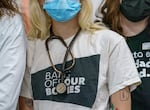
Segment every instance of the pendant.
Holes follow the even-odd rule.
[[[65,84],[63,83],[59,83],[58,85],[57,83],[56,90],[59,94],[62,94],[66,92],[67,88]]]

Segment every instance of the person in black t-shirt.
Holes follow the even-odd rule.
[[[114,0],[112,3],[111,0],[106,0],[105,4],[102,6],[102,10],[101,11],[103,15],[103,22],[107,25],[113,30],[121,34],[125,37],[128,44],[133,54],[134,60],[135,58],[135,63],[142,81],[142,83],[136,90],[132,92],[132,110],[150,110],[150,62],[150,0],[124,0],[121,2],[118,0]]]

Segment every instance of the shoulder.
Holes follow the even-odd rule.
[[[14,45],[18,45],[16,44],[22,43],[21,45],[23,45],[23,41],[24,42],[26,42],[26,35],[24,29],[24,27],[21,16],[18,14],[16,14],[13,16],[4,15],[4,16],[0,18],[0,36],[1,40],[0,42],[3,43],[8,44],[12,43]],[[20,41],[18,42],[16,43],[16,41]]]
[[[18,28],[23,28],[23,23],[22,18],[20,14],[15,13],[14,16],[11,16],[5,15],[0,19],[0,23],[1,27],[0,28],[3,29],[7,29],[10,28],[8,29],[13,28],[15,29],[16,28],[20,29]]]
[[[90,43],[91,43],[98,46],[100,45],[105,47],[108,46],[114,46],[120,43],[125,42],[125,38],[116,32],[113,31],[108,29],[104,29],[102,30],[98,30],[92,33],[91,33],[87,31],[82,31],[80,34],[80,40],[84,41],[90,39]]]
[[[122,36],[119,34],[111,30],[107,29],[102,29],[104,30],[95,31],[93,35],[93,37],[95,37],[97,39],[103,39],[105,41],[106,40],[107,41],[118,42],[123,39],[124,39],[123,36]]]
[[[88,45],[95,49],[97,52],[101,52],[101,53],[109,55],[107,54],[109,54],[117,47],[126,47],[127,45],[124,37],[123,37],[117,33],[113,31],[106,29],[102,30],[100,30],[93,32],[95,33],[90,33],[86,31],[82,31],[81,33],[78,42],[79,40],[79,43]]]
[[[21,36],[25,36],[24,26],[23,23],[22,18],[20,14],[15,13],[15,15],[13,16],[4,15],[0,20],[0,34],[6,37],[13,38]],[[13,36],[14,37],[9,37],[9,36]]]
[[[17,22],[19,20],[20,23],[21,19],[22,19],[20,14],[16,13],[12,16],[13,15],[10,16],[6,14],[5,15],[1,17],[0,22],[13,22],[13,21]]]
[[[107,48],[114,47],[115,47],[120,44],[124,42],[125,42],[125,38],[119,34],[113,31],[106,29],[98,31],[96,31],[93,35],[93,39],[95,39],[96,44],[103,44],[104,47],[109,47]]]
[[[116,45],[121,43],[124,42],[125,42],[125,38],[119,34],[113,31],[107,29],[103,29],[103,30],[96,31],[93,33],[91,38],[94,44],[98,46],[100,45],[105,48],[107,47],[107,48],[111,47],[115,47]]]

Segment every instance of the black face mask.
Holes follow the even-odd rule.
[[[135,22],[141,21],[142,20],[149,16],[150,16],[150,0],[122,0],[122,2],[120,6],[120,9],[123,15],[129,20]]]

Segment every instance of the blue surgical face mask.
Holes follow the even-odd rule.
[[[45,9],[49,16],[53,19],[58,22],[65,22],[70,20],[77,15],[77,14],[80,10],[81,9],[81,5],[79,1],[80,0],[45,0],[45,2],[43,6],[43,9]]]

